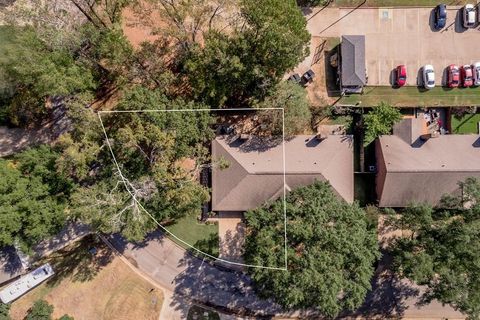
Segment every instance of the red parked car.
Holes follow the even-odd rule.
[[[462,82],[464,87],[469,87],[473,85],[473,71],[471,66],[469,65],[463,65],[461,68],[461,74]]]
[[[406,69],[405,65],[400,65],[398,66],[397,66],[395,74],[395,85],[399,87],[404,86],[406,82]]]
[[[451,64],[453,65],[448,66],[447,71],[447,83],[450,88],[454,88],[459,86],[460,80],[460,70],[458,67],[458,66]]]

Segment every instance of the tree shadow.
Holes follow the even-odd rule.
[[[109,242],[115,245],[116,250],[123,254],[124,254],[128,246],[135,250],[145,248],[149,243],[154,242],[162,243],[165,239],[166,233],[159,228],[147,234],[142,241],[130,242],[119,233],[112,234],[107,237]],[[167,223],[163,225],[165,226],[169,225],[173,223]]]
[[[193,247],[204,252],[213,256],[217,257],[219,253],[219,239],[218,234],[214,233],[212,233],[205,239],[199,240],[193,244]],[[195,250],[190,249],[188,250],[195,254],[198,252]]]
[[[324,50],[324,58],[325,80],[325,86],[327,90],[327,95],[330,97],[341,97],[340,92],[340,88],[338,74],[338,68],[339,68],[338,64],[340,61],[339,56],[340,58],[340,44],[329,50]],[[337,53],[337,66],[332,66],[331,61],[332,57],[336,55]]]
[[[51,286],[57,285],[66,278],[71,278],[73,282],[84,282],[92,280],[99,272],[113,260],[114,252],[107,247],[97,238],[93,235],[89,235],[80,241],[69,246],[50,255],[40,262],[44,263],[49,262],[55,273],[46,283]],[[95,254],[90,253],[88,249],[94,247],[98,250]]]
[[[392,256],[386,252],[382,252],[382,257],[378,264],[374,277],[371,282],[372,289],[367,295],[364,304],[353,313],[354,316],[370,319],[379,317],[384,318],[396,317],[401,318],[404,314],[408,307],[405,301],[406,299],[419,296],[419,290],[411,285],[407,281],[403,281],[394,274],[391,270],[392,260]]]
[[[5,8],[11,5],[13,5],[16,0],[3,0],[1,1],[0,2],[0,8]]]
[[[220,243],[219,243],[222,259],[228,260],[230,262],[240,263],[244,263],[243,259],[245,244],[245,226],[243,222],[236,224],[235,230],[228,230],[223,236],[219,238]],[[243,271],[245,267],[236,265],[226,264],[226,266],[235,270]]]
[[[185,319],[187,315],[183,307],[185,299],[187,299],[194,303],[209,307],[226,314],[234,314],[238,316],[246,316],[255,317],[259,319],[269,319],[279,312],[283,312],[282,308],[270,300],[264,300],[260,298],[255,294],[250,278],[241,272],[229,270],[225,268],[221,268],[206,260],[201,260],[186,254],[183,259],[179,262],[180,266],[186,268],[174,279],[175,289],[170,306],[183,313]]]
[[[236,135],[230,135],[225,138],[230,147],[234,148],[238,148],[242,152],[264,152],[268,150],[281,144],[283,140],[282,137],[272,136],[265,137],[253,136],[246,140],[242,139]]]
[[[7,246],[0,249],[0,284],[14,280],[17,277],[24,271],[21,261],[17,253],[15,248],[12,246]]]

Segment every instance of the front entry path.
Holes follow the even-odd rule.
[[[245,229],[245,225],[243,221],[243,212],[220,212],[216,220],[219,228],[219,258],[232,262],[239,263],[244,263],[243,257],[245,240],[244,235]]]

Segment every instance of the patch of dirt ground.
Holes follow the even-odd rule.
[[[124,34],[134,47],[135,48],[139,48],[141,43],[147,41],[152,42],[159,38],[155,33],[155,28],[159,28],[166,27],[166,23],[162,23],[160,15],[151,8],[150,8],[146,2],[142,1],[139,6],[144,10],[144,14],[140,15],[131,7],[126,7],[122,13],[122,27]]]
[[[119,257],[114,255],[109,249],[100,244],[96,247],[100,249],[94,258],[88,251],[89,245],[84,242],[73,246],[49,260],[56,273],[54,277],[28,293],[13,303],[10,312],[12,319],[24,319],[27,311],[37,299],[44,299],[54,306],[53,318],[58,318],[65,314],[73,316],[76,320],[99,319],[158,319],[163,302],[163,293],[133,272]]]
[[[294,73],[297,73],[301,76],[310,69],[314,71],[315,75],[313,82],[308,84],[306,88],[309,100],[311,104],[314,108],[321,108],[325,106],[333,104],[337,98],[330,96],[328,91],[334,86],[335,76],[331,71],[331,67],[326,68],[330,62],[325,60],[330,58],[330,52],[339,44],[339,39],[334,37],[324,37],[312,36],[310,44],[310,55],[303,61],[290,73],[285,77],[287,77]]]

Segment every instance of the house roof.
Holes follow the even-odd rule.
[[[348,202],[353,202],[353,137],[344,135],[331,135],[327,139],[320,141],[314,136],[301,135],[284,142],[285,149],[282,143],[273,142],[264,138],[254,137],[243,143],[234,137],[228,136],[217,137],[212,144],[212,156],[214,161],[222,157],[230,163],[227,169],[213,168],[212,181],[212,210],[217,211],[243,211],[255,208],[270,200],[274,200],[282,196],[284,184],[287,192],[299,186],[311,184],[316,180],[329,181],[336,193]],[[285,151],[285,164],[282,156]]]
[[[365,36],[361,35],[346,35],[342,36],[341,49],[341,85],[347,87],[349,86],[354,87],[364,86],[366,83],[365,49]]]
[[[414,125],[409,139],[407,129],[403,128],[395,135],[381,136],[378,142],[385,165],[386,171],[385,180],[379,195],[379,206],[384,207],[404,207],[413,202],[425,202],[436,206],[443,195],[459,193],[458,183],[469,177],[480,177],[480,135],[441,135],[435,138],[431,138],[423,142],[416,133]],[[413,125],[416,120],[409,120]]]

